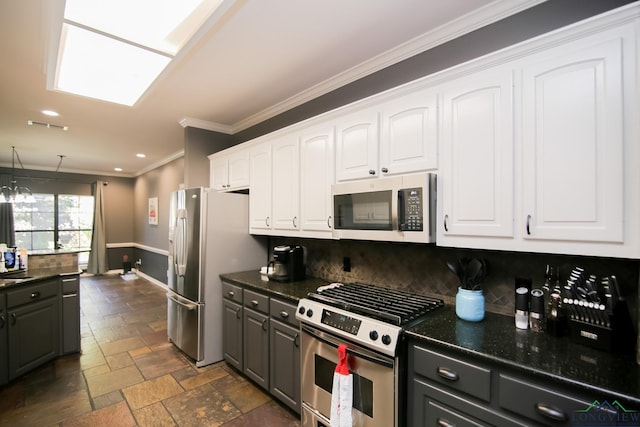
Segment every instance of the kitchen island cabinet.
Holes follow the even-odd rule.
[[[15,272],[10,274],[0,275],[0,386],[62,355],[80,351],[79,273],[77,268],[68,267],[45,269],[31,269],[27,272]]]
[[[8,379],[11,380],[51,360],[59,355],[60,342],[59,291],[59,281],[54,279],[14,288],[6,292],[9,325],[8,336],[8,352],[9,368]]]

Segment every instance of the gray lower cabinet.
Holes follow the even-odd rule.
[[[296,412],[300,414],[300,336],[299,323],[295,317],[296,305],[253,290],[240,287],[223,281],[223,352],[225,361],[237,369],[276,398]]]
[[[8,379],[11,380],[58,356],[60,343],[60,323],[59,312],[58,279],[23,286],[7,291],[8,335]]]
[[[80,329],[80,279],[78,274],[71,276],[65,276],[60,278],[61,292],[61,313],[62,323],[61,346],[61,354],[65,355],[67,354],[76,353],[81,351]]]
[[[565,385],[545,383],[533,378],[527,373],[483,362],[460,354],[427,348],[421,343],[411,342],[409,346],[408,387],[408,411],[411,427],[474,426],[576,426],[575,416],[588,410],[596,398]],[[609,415],[615,420],[615,408]],[[610,411],[604,407],[598,411]]]
[[[301,410],[300,385],[300,333],[299,323],[295,317],[296,305],[277,300],[272,298],[270,302],[270,313],[271,317],[270,324],[270,392],[298,414]]]
[[[243,321],[244,373],[251,379],[264,389],[269,391],[269,318],[267,314],[260,313],[245,306],[244,308]]]
[[[8,344],[8,327],[5,297],[5,293],[0,293],[0,387],[8,382],[8,352],[6,351]]]

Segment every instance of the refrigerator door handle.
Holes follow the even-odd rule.
[[[186,301],[181,301],[181,297],[180,299],[177,295],[170,293],[166,293],[167,297],[172,301],[182,306],[188,310],[193,310],[197,309],[198,305],[194,303]]]
[[[179,276],[184,276],[186,272],[187,248],[186,242],[187,228],[187,211],[184,209],[179,209],[177,213],[176,228],[175,232],[176,234],[176,241],[174,262],[176,274]]]

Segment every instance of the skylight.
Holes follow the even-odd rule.
[[[188,42],[223,0],[66,0],[54,85],[53,89],[130,106],[134,105],[175,56]]]

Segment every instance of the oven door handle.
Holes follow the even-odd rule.
[[[347,344],[347,353],[388,368],[393,368],[394,364],[392,359],[384,358],[368,351],[366,353],[352,347]],[[302,324],[300,329],[315,339],[316,339],[337,349],[340,343],[341,344],[345,342],[334,339],[330,336],[306,325]]]

